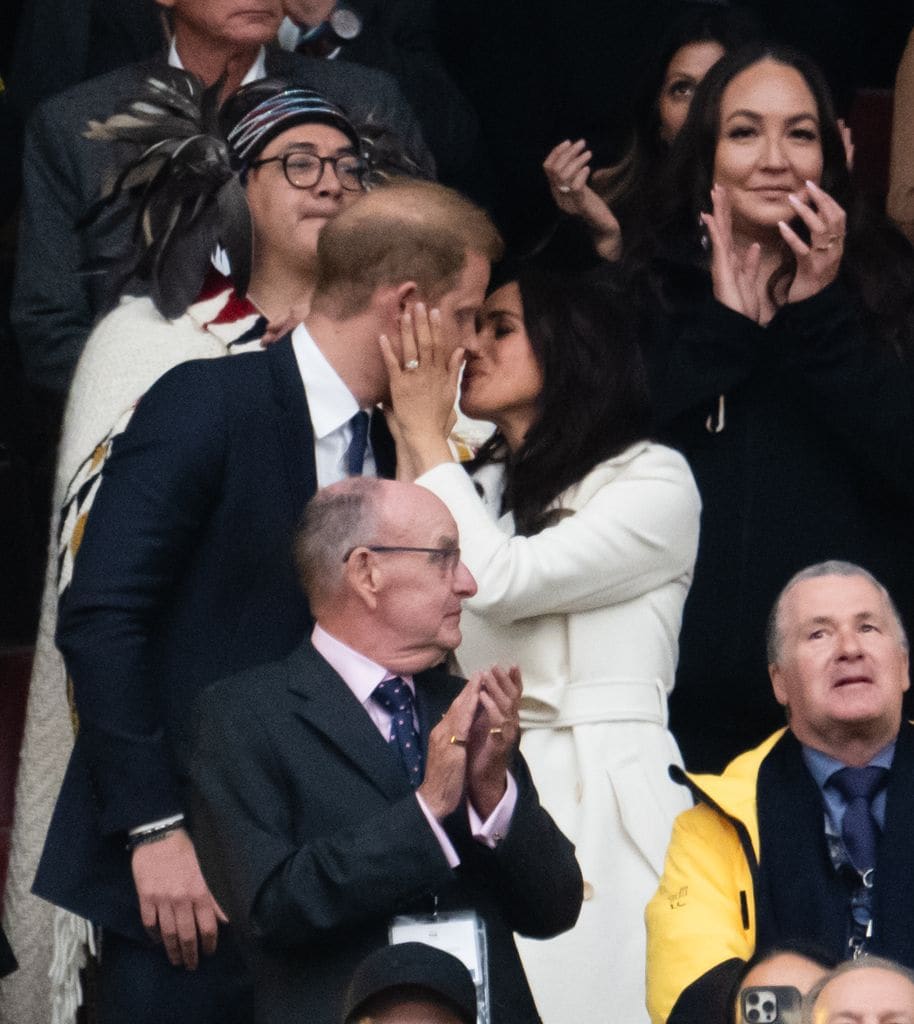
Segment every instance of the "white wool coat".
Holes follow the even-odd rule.
[[[456,464],[439,465],[416,481],[443,499],[458,524],[463,561],[477,579],[478,593],[465,604],[457,663],[464,676],[495,663],[520,665],[524,681],[521,746],[545,807],[575,845],[585,880],[585,904],[575,929],[546,943],[520,939],[519,948],[544,1024],[567,1024],[571,1021],[635,1024],[648,1019],[644,1004],[645,943],[643,912],[658,883],[674,817],[688,805],[687,793],[668,778],[668,764],[681,763],[676,743],[667,729],[667,698],[673,686],[681,618],[697,551],[701,502],[688,465],[678,452],[642,441],[601,464],[556,500],[557,522],[532,537],[515,536],[512,515],[498,516],[502,478],[499,466],[481,472],[482,499],[470,477]]]

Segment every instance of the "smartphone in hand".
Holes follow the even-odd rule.
[[[740,995],[740,1024],[801,1024],[801,1011],[802,995],[794,986],[768,986],[751,986],[743,989]]]

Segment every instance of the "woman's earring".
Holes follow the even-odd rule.
[[[701,247],[704,252],[710,251],[711,243],[707,227],[700,213],[698,218],[699,232],[699,238]]]

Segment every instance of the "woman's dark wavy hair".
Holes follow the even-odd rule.
[[[517,453],[509,453],[503,437],[497,432],[483,447],[468,468],[472,470],[491,461],[505,461],[507,470],[502,510],[513,512],[517,533],[531,536],[552,523],[555,517],[546,510],[556,497],[581,479],[599,463],[614,456],[633,443],[647,437],[651,419],[646,375],[631,309],[612,272],[602,268],[597,272],[570,276],[527,265],[500,279],[495,288],[513,281],[519,286],[526,332],[543,377],[538,416]]]
[[[625,153],[617,164],[594,172],[591,184],[610,207],[623,206],[643,191],[644,184],[649,181],[669,152],[669,146],[661,138],[659,108],[660,94],[669,64],[677,52],[684,46],[695,43],[717,43],[727,52],[738,49],[759,35],[758,24],[749,12],[711,3],[693,3],[672,23],[657,45],[647,64],[635,98],[631,140]]]
[[[787,46],[759,41],[726,55],[710,70],[696,92],[687,119],[675,143],[650,202],[645,235],[632,247],[634,265],[644,258],[645,251],[662,252],[674,248],[697,264],[708,266],[708,257],[701,247],[700,211],[709,211],[723,92],[733,79],[743,71],[766,59],[794,68],[802,75],[814,98],[818,114],[823,163],[821,186],[848,212],[847,231],[842,273],[861,297],[865,311],[876,326],[876,331],[901,352],[914,345],[914,250],[876,205],[862,201],[853,187],[828,85],[819,67],[807,55]],[[795,259],[785,244],[785,258],[769,283],[769,295],[793,279]],[[790,225],[806,240],[809,232],[798,217]]]

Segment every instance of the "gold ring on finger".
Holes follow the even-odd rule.
[[[418,359],[411,359],[404,364],[404,369],[411,372],[417,370],[420,364]]]
[[[563,184],[563,185],[558,186],[558,191],[563,194],[569,194],[572,188],[568,185]]]
[[[831,242],[825,245],[820,245],[814,246],[815,251],[826,252],[830,250],[833,244]]]
[[[501,736],[503,733],[503,727],[494,727],[489,729],[489,736]]]
[[[467,747],[467,740],[464,738],[460,738],[452,734],[449,741],[450,745],[456,745],[462,747]]]

